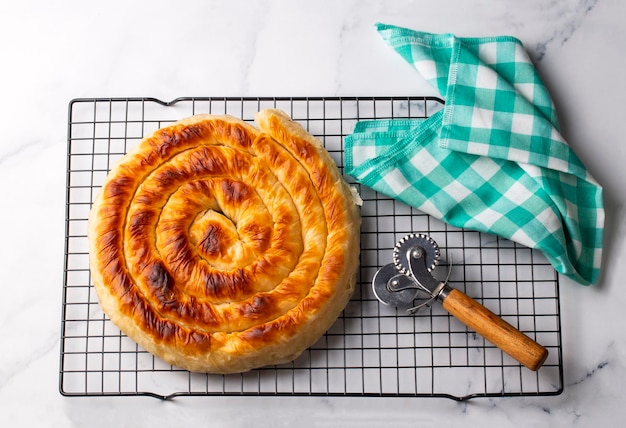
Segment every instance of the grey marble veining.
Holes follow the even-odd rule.
[[[0,311],[0,426],[190,426],[377,426],[448,427],[468,426],[571,427],[620,426],[626,414],[626,336],[624,332],[626,295],[625,203],[626,150],[622,140],[626,32],[622,24],[626,2],[604,0],[454,1],[263,1],[105,2],[94,4],[72,0],[56,2],[10,0],[0,4],[0,87],[2,95],[0,106],[0,178],[1,210],[0,283],[3,288]],[[523,41],[557,101],[566,133],[578,153],[607,191],[607,234],[603,278],[596,287],[583,287],[561,280],[561,301],[565,390],[560,396],[473,400],[462,403],[436,399],[241,398],[181,398],[166,403],[149,398],[66,398],[58,393],[59,345],[64,232],[67,118],[68,102],[75,97],[153,96],[167,100],[180,96],[341,95],[434,95],[433,89],[379,39],[373,25],[378,21],[434,32],[451,32],[461,36],[511,34]]]

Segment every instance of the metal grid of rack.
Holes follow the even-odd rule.
[[[91,281],[88,262],[87,221],[92,201],[111,167],[147,134],[181,118],[199,113],[230,114],[251,122],[257,110],[270,107],[282,109],[322,141],[339,167],[343,171],[343,139],[359,120],[409,117],[426,118],[443,106],[438,98],[420,97],[240,98],[204,97],[176,99],[168,103],[152,98],[77,99],[70,101],[68,127],[66,233],[61,333],[59,389],[63,395],[72,396],[145,395],[166,399],[181,395],[445,397],[460,400],[483,396],[511,396],[558,395],[563,389],[558,275],[540,253],[494,236],[453,228],[405,205],[354,183],[364,201],[362,209],[361,265],[356,292],[340,318],[322,338],[294,362],[235,375],[213,375],[192,373],[173,367],[147,353],[117,329],[99,307]],[[451,262],[449,284],[466,293],[550,350],[549,358],[538,372],[529,371],[446,313],[439,305],[413,316],[379,303],[369,286],[376,269],[391,261],[393,245],[401,237],[410,232],[430,233],[442,250],[442,260]]]

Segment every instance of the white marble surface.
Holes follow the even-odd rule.
[[[230,426],[397,426],[401,427],[510,426],[526,427],[619,426],[626,416],[626,321],[625,254],[626,151],[623,139],[626,53],[626,3],[620,0],[438,1],[138,1],[4,1],[0,2],[0,192],[2,196],[0,272],[0,426]],[[461,36],[512,34],[524,42],[557,102],[566,138],[605,189],[607,220],[604,274],[598,286],[587,288],[561,280],[561,300],[565,390],[559,397],[480,399],[459,403],[444,399],[208,398],[183,398],[166,402],[144,397],[101,398],[70,398],[59,395],[58,381],[64,227],[67,108],[69,100],[76,97],[152,96],[167,100],[180,96],[333,95],[430,95],[434,93],[377,35],[372,24],[378,21],[434,32],[451,32]]]

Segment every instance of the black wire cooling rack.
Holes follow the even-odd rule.
[[[343,171],[343,139],[359,120],[409,117],[426,118],[443,106],[438,98],[421,97],[241,98],[204,97],[176,99],[168,103],[152,98],[77,99],[70,101],[68,127],[66,230],[60,354],[60,392],[66,396],[148,395],[165,399],[181,395],[232,396],[344,396],[446,397],[459,400],[483,396],[528,396],[561,394],[563,382],[558,276],[543,256],[532,250],[494,236],[453,228],[405,205],[354,183],[362,198],[361,266],[355,295],[339,319],[321,339],[294,362],[235,375],[212,375],[192,373],[171,366],[153,357],[120,332],[101,311],[91,281],[88,262],[87,221],[92,201],[111,167],[146,134],[177,120],[197,113],[230,114],[251,122],[256,111],[268,107],[282,109],[320,139]],[[394,243],[410,232],[429,233],[441,247],[443,260],[451,261],[449,284],[466,293],[550,350],[549,358],[538,372],[529,371],[446,313],[439,304],[414,316],[380,304],[371,291],[371,279],[378,268],[391,261]]]

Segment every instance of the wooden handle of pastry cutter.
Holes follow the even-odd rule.
[[[547,349],[537,343],[486,308],[459,290],[450,288],[449,292],[445,294],[442,303],[445,309],[459,320],[529,369],[535,371],[539,369],[545,361],[548,355]]]

